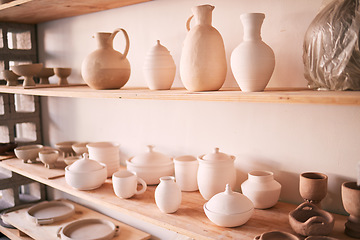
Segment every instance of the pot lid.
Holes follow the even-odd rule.
[[[131,159],[131,162],[137,165],[156,165],[163,164],[167,163],[172,162],[172,158],[164,154],[153,150],[154,146],[150,145],[148,145],[148,152],[141,154],[136,156]]]
[[[227,183],[225,191],[217,194],[212,197],[206,204],[206,208],[211,211],[216,213],[227,214],[231,214],[248,212],[254,208],[254,206],[251,200],[250,200],[244,195],[240,193],[232,191],[230,186]]]
[[[219,151],[219,148],[214,148],[214,149],[213,153],[206,154],[202,156],[202,160],[211,161],[228,161],[233,159],[233,157],[232,156]]]
[[[89,159],[88,156],[90,156],[86,153],[84,153],[83,156],[83,158],[74,162],[74,163],[69,166],[69,171],[76,172],[89,172],[99,170],[105,167],[98,162],[94,160]]]

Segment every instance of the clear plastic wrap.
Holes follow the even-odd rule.
[[[359,0],[334,0],[321,10],[310,25],[305,35],[303,50],[304,73],[305,77],[308,81],[309,88],[318,89],[341,90],[360,90],[360,52],[359,48],[360,42],[359,38],[360,26]]]

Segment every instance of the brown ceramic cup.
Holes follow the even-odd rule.
[[[322,200],[327,194],[327,192],[328,176],[322,173],[314,172],[305,172],[300,175],[300,181],[299,188],[300,194],[305,201],[315,204],[319,206]]]
[[[343,205],[345,209],[350,215],[345,225],[345,233],[351,237],[358,238],[360,238],[360,187],[359,185],[358,187],[356,182],[344,182],[342,185],[342,197]]]

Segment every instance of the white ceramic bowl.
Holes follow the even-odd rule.
[[[35,162],[39,152],[43,149],[43,145],[37,144],[39,145],[31,145],[21,146],[14,149],[14,152],[17,158],[22,159],[26,164],[28,161]]]
[[[54,149],[49,149],[51,150],[41,150],[39,153],[39,158],[41,162],[45,164],[45,167],[50,168],[55,168],[55,163],[57,162],[59,155],[59,151]]]
[[[87,142],[78,142],[80,143],[76,143],[72,145],[72,148],[74,152],[78,155],[82,155],[84,153],[88,153],[88,150],[86,146],[89,143]]]
[[[174,165],[172,161],[164,164],[152,165],[145,165],[145,166],[132,163],[132,158],[126,161],[128,171],[135,172],[137,176],[143,179],[147,184],[148,185],[155,185],[159,183],[160,181],[160,177],[167,176],[173,176],[174,174]]]
[[[72,145],[78,142],[74,141],[66,141],[64,142],[60,142],[55,144],[56,148],[57,148],[64,153],[65,157],[74,155],[75,153],[72,148]]]
[[[205,203],[203,207],[204,211],[206,215],[209,219],[211,221],[215,224],[222,227],[233,227],[240,226],[246,223],[251,217],[253,213],[254,209],[252,209],[246,212],[241,213],[227,214],[218,213],[208,210]]]
[[[102,164],[103,167],[97,170],[91,171],[77,172],[69,170],[69,169],[72,165],[67,166],[65,169],[65,179],[67,183],[68,184],[72,187],[78,190],[92,190],[98,188],[106,181],[107,177],[107,170],[106,165]]]

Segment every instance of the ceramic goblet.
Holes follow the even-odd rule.
[[[40,72],[43,66],[43,64],[42,63],[39,63],[35,64],[26,64],[14,66],[11,67],[12,71],[16,74],[24,77],[23,87],[28,87],[35,86],[35,82],[33,78],[33,76],[34,76]]]
[[[360,238],[360,186],[358,186],[356,182],[346,182],[342,184],[342,197],[343,205],[345,209],[350,215],[348,218],[348,220],[345,224],[345,233],[349,236],[355,238]]]
[[[72,69],[70,68],[54,68],[55,75],[59,77],[60,78],[58,84],[58,85],[63,86],[67,86],[68,84],[67,78],[70,76]]]
[[[2,73],[3,77],[7,82],[7,86],[14,86],[18,85],[18,79],[19,75],[15,74],[13,71],[9,70],[3,70]]]
[[[36,76],[40,78],[40,82],[38,83],[43,84],[49,84],[49,77],[50,77],[54,75],[54,69],[52,68],[42,68],[41,70]]]
[[[299,186],[300,194],[305,201],[312,203],[320,207],[322,199],[327,195],[327,188],[328,178],[326,174],[315,172],[305,172],[300,175],[300,182]]]

